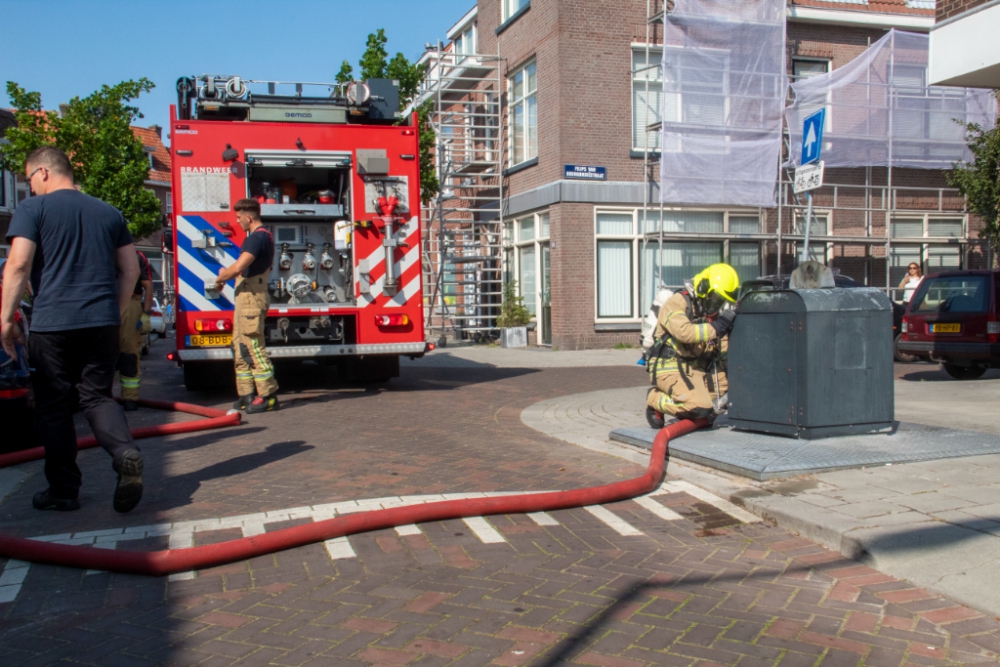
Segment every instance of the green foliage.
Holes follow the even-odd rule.
[[[366,43],[366,49],[361,58],[359,63],[361,71],[360,80],[366,80],[374,78],[387,78],[388,53],[385,47],[387,40],[384,29],[379,28],[376,33],[369,34]]]
[[[497,327],[502,328],[508,328],[524,326],[529,323],[531,319],[531,315],[527,308],[523,305],[523,297],[517,295],[517,281],[510,281],[504,284],[503,295],[503,300],[497,322]]]
[[[998,207],[1000,203],[1000,170],[997,165],[1000,160],[1000,130],[996,127],[986,130],[976,124],[965,124],[964,128],[966,133],[966,140],[973,155],[972,161],[955,163],[953,170],[947,176],[949,184],[958,188],[968,201],[969,210],[979,216],[984,221],[984,226],[980,233],[980,237],[986,240],[992,249],[994,260],[994,266],[1000,266],[1000,214]]]
[[[353,69],[348,60],[344,60],[339,71],[336,75],[335,80],[338,84],[346,84],[353,81]]]
[[[373,78],[388,78],[399,81],[400,109],[406,109],[415,101],[420,85],[426,74],[425,64],[412,63],[401,53],[397,52],[390,62],[386,48],[387,38],[384,29],[378,29],[376,33],[368,34],[366,49],[359,62],[362,80]],[[433,105],[429,102],[417,107],[421,200],[426,205],[438,194],[440,187],[432,151],[436,144],[436,135],[430,120]],[[341,74],[348,77],[353,73],[350,66],[345,60],[336,81],[341,82]],[[409,119],[401,119],[404,124]]]
[[[635,348],[637,346],[624,342],[618,342],[612,349],[619,350],[626,350]]]
[[[132,121],[142,117],[137,107],[128,104],[142,93],[150,91],[155,85],[144,77],[136,81],[129,80],[112,86],[105,85],[86,98],[72,98],[62,114],[43,111],[40,93],[27,91],[14,82],[7,81],[7,92],[14,108],[18,124],[6,132],[8,144],[0,148],[0,168],[23,174],[26,157],[39,146],[55,145],[66,152],[74,166],[74,176],[83,191],[114,206],[122,211],[134,238],[141,239],[158,230],[162,224],[160,204],[155,195],[144,186],[149,174],[149,160],[142,143],[131,130]]]

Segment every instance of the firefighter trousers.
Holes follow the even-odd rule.
[[[657,376],[655,386],[647,395],[647,405],[659,412],[679,418],[695,418],[707,416],[713,408],[712,399],[728,391],[727,377],[723,370],[719,370],[717,388],[715,373],[711,368],[706,372],[681,363],[677,370],[662,373]]]
[[[140,359],[143,337],[141,330],[141,320],[143,312],[141,295],[133,295],[122,317],[122,321],[119,330],[119,352],[117,364],[121,387],[121,399],[126,400],[138,401],[140,382]]]
[[[255,390],[260,397],[266,397],[276,393],[278,388],[272,363],[265,350],[264,325],[270,301],[265,274],[255,276],[238,278],[235,290],[235,309],[233,321],[233,341],[237,391],[240,396],[254,395]]]

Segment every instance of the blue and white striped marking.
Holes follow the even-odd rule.
[[[191,312],[208,312],[234,309],[234,288],[227,284],[220,294],[220,298],[210,299],[205,293],[205,283],[214,282],[221,268],[231,266],[239,256],[240,250],[231,239],[218,232],[202,216],[177,216],[176,221],[177,254],[176,255],[179,310]],[[213,248],[203,249],[194,247],[194,242],[204,239],[206,232],[210,237],[214,237],[217,245]]]

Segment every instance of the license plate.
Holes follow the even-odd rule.
[[[232,335],[227,334],[225,335],[193,335],[189,336],[189,345],[193,347],[211,347],[232,346]]]
[[[958,323],[939,323],[937,324],[932,324],[930,328],[931,333],[961,333],[961,325]]]

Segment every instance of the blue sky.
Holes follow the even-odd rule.
[[[25,88],[41,92],[44,107],[53,108],[75,96],[86,96],[102,85],[145,76],[158,85],[151,94],[139,97],[138,104],[145,117],[136,124],[167,126],[170,104],[176,101],[175,82],[179,76],[207,73],[238,74],[245,78],[332,82],[343,60],[347,59],[356,68],[368,34],[385,27],[390,55],[400,51],[413,61],[423,53],[425,43],[445,39],[445,32],[475,4],[475,0],[239,0],[50,0],[44,3],[0,0],[0,86],[0,106],[9,107],[5,82],[11,79]]]

